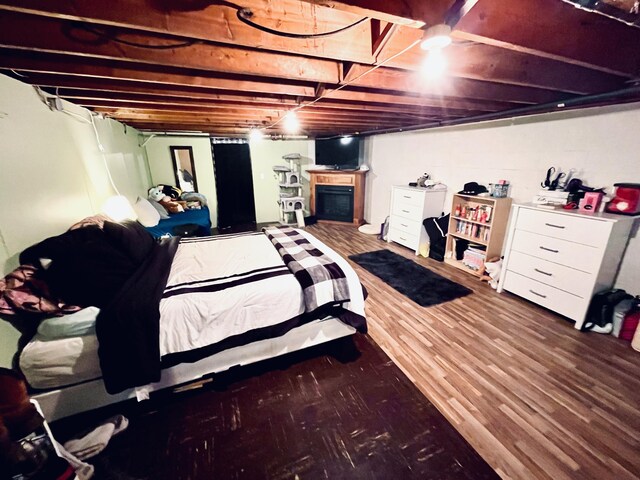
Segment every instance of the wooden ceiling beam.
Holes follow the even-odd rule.
[[[0,9],[61,19],[89,22],[110,27],[121,27],[206,41],[275,51],[288,52],[308,56],[367,63],[372,61],[369,39],[370,34],[370,22],[363,22],[341,33],[325,37],[309,39],[290,38],[274,35],[246,25],[237,18],[236,11],[231,5],[217,5],[212,2],[191,2],[191,8],[184,2],[173,9],[170,1],[139,0],[79,1],[67,0],[3,0]],[[251,9],[253,22],[284,32],[310,34],[332,31],[354,23],[360,19],[359,15],[318,7],[295,0],[280,0],[276,2],[267,2],[260,0],[243,0],[241,7]]]
[[[199,116],[222,115],[242,115],[248,118],[258,118],[266,116],[279,117],[287,112],[283,110],[276,110],[258,109],[251,113],[244,111],[227,107],[213,110],[191,110],[189,111],[166,108],[151,108],[127,107],[102,105],[98,104],[91,107],[95,109],[108,110],[122,115],[135,114],[145,114],[161,116],[165,115],[174,116],[191,116],[197,119]],[[329,112],[311,109],[303,115],[299,115],[299,118],[322,119],[333,119],[355,121],[373,119],[379,120],[412,119],[426,118],[431,119],[435,118],[434,116],[403,114],[388,114],[390,113],[371,115],[355,115],[348,113]],[[83,103],[85,107],[90,106]]]
[[[193,120],[186,118],[167,118],[151,117],[147,118],[141,117],[130,117],[113,115],[112,118],[119,121],[135,127],[137,123],[143,123],[146,125],[151,125],[156,124],[180,126],[189,125],[190,129],[219,127],[246,128],[265,128],[279,131],[283,131],[282,121],[272,127],[272,121],[264,121],[228,118]],[[345,128],[351,131],[362,131],[369,128],[395,128],[424,123],[420,121],[408,121],[399,122],[378,122],[374,121],[362,122],[336,122],[333,128],[338,128],[343,132]],[[326,123],[317,123],[306,121],[301,123],[300,131],[315,131],[319,130],[332,131],[326,127]]]
[[[81,77],[54,77],[44,74],[33,74],[28,77],[29,83],[45,87],[90,90],[97,92],[120,92],[132,94],[153,95],[162,95],[187,99],[208,100],[214,101],[218,100],[254,102],[269,100],[286,105],[298,105],[298,101],[291,98],[280,98],[276,96],[267,96],[251,95],[244,92],[234,92],[216,93],[212,90],[170,85],[147,84],[109,79],[88,79]]]
[[[62,53],[73,53],[73,47],[69,45],[69,36],[82,37],[94,45],[78,42],[70,42],[77,47],[78,53],[113,59],[119,55],[144,63],[179,66],[239,74],[246,74],[315,81],[322,75],[323,83],[336,83],[349,80],[353,77],[345,73],[340,79],[340,65],[328,60],[306,59],[280,53],[273,53],[257,50],[247,59],[247,51],[233,46],[223,47],[210,44],[197,44],[169,51],[151,51],[107,41],[79,28],[80,23],[64,20],[68,18],[96,18],[105,23],[111,8],[91,1],[88,8],[84,3],[75,16],[49,13],[44,9],[50,2],[30,1],[35,4],[45,3],[39,9],[26,10],[55,16],[27,15],[9,10],[5,16],[17,15],[16,20],[31,18],[30,23],[40,22],[50,28],[24,26],[28,30],[50,32],[52,22],[59,22],[67,31],[66,41],[45,45],[36,41],[26,42],[28,48],[40,50],[54,47]],[[555,90],[576,94],[597,93],[619,88],[624,79],[551,59],[538,57],[489,45],[453,45],[446,52],[450,66],[450,74],[457,77]],[[365,55],[349,55],[354,40],[342,41],[334,56],[325,53],[325,57],[364,64],[369,64],[389,58],[421,38],[422,32],[411,28],[395,29],[391,23],[379,33],[380,43]],[[158,28],[142,34],[136,30],[122,30],[127,41],[146,44],[184,43],[184,38],[157,36]],[[424,61],[425,53],[416,47],[389,62],[387,66],[404,69],[417,70]],[[146,17],[138,19],[131,15],[129,23],[111,22],[129,28],[148,28]],[[226,43],[264,47],[264,43],[255,43],[256,39],[238,42],[239,33]],[[269,50],[309,54],[309,46],[296,52],[285,45],[274,45]],[[294,60],[310,63],[297,70]],[[165,30],[167,21],[156,20]],[[206,61],[207,57],[217,57],[217,62]],[[367,36],[355,35],[359,43]],[[119,3],[113,11],[117,13],[122,7]],[[116,0],[125,4],[133,0]],[[72,7],[67,5],[65,11],[73,11]],[[369,35],[377,28],[368,28]],[[313,62],[325,62],[322,66]],[[272,55],[280,56],[277,60]]]
[[[268,94],[296,96],[313,96],[314,88],[309,84],[280,81],[258,81],[241,76],[225,76],[221,74],[208,74],[202,71],[132,63],[98,59],[62,54],[50,54],[0,48],[0,68],[12,69],[17,71],[61,75],[71,75],[89,78],[126,80],[144,83],[154,83],[221,90]]]
[[[212,71],[337,84],[340,79],[340,65],[334,61],[245,49],[211,44],[197,43],[187,46],[166,49],[144,48],[112,42],[105,42],[94,34],[83,30],[78,22],[74,22],[53,18],[6,11],[0,17],[0,46],[32,51],[65,53],[138,63],[197,69]],[[176,45],[185,41],[157,34],[132,33],[127,35],[127,41],[142,45]],[[38,32],[37,36],[31,33]]]
[[[451,45],[442,52],[448,63],[447,74],[452,77],[494,82],[503,84],[554,90],[574,94],[587,94],[608,91],[621,87],[627,78],[555,60],[532,55],[491,45],[462,41]],[[411,49],[386,63],[384,66],[415,71],[420,71],[428,54],[417,47]],[[421,38],[421,31],[405,28],[396,33],[386,46],[385,58],[389,58],[401,52]]]
[[[498,111],[506,109],[514,105],[507,102],[496,102],[492,101],[478,100],[434,94],[430,95],[414,95],[413,92],[405,93],[395,88],[387,88],[371,87],[379,90],[373,91],[362,89],[355,86],[338,91],[331,92],[327,98],[322,101],[361,102],[367,104],[373,104],[403,106],[411,106],[423,108],[429,107],[440,108],[447,110],[461,111],[465,110]],[[381,92],[380,90],[394,90],[394,92]]]
[[[327,7],[385,21],[415,28],[421,28],[426,25],[431,25],[443,22],[446,14],[454,0],[302,0],[317,5]]]
[[[213,113],[236,107],[236,105],[230,104],[201,107],[190,107],[186,110],[184,107],[164,104],[141,103],[129,102],[124,103],[116,101],[100,99],[72,99],[75,104],[88,108],[108,108],[115,109],[119,111],[149,111],[192,112],[193,114],[208,113]],[[352,112],[343,110],[314,108],[308,110],[310,114],[317,113],[323,113],[342,117],[353,118],[367,118],[373,116],[377,118],[393,118],[401,116],[416,118],[426,118],[430,119],[445,115],[449,117],[461,116],[462,115],[444,114],[441,111],[433,112],[430,116],[428,111],[392,111],[394,112],[368,111]],[[244,111],[248,117],[257,115],[268,109],[267,105],[262,107],[257,107],[251,110],[245,109]],[[465,116],[471,113],[467,112]]]
[[[235,101],[231,102],[227,101],[213,102],[184,100],[165,97],[140,96],[124,94],[110,95],[101,95],[94,92],[89,96],[80,91],[66,91],[62,90],[62,98],[68,99],[76,104],[84,106],[94,106],[98,104],[111,107],[136,108],[158,108],[188,110],[206,110],[225,107],[232,107],[249,111],[255,108],[283,108],[282,104],[274,102],[252,103],[242,103]],[[329,103],[315,104],[309,109],[331,112],[349,112],[353,111],[357,114],[370,115],[383,113],[412,115],[421,116],[441,115],[464,116],[468,115],[470,111],[452,110],[447,109],[417,106],[390,106],[374,104],[360,104],[344,102],[333,102]]]
[[[379,69],[354,84],[379,89],[395,90],[399,92],[405,90],[424,95],[420,97],[405,95],[383,95],[346,89],[335,92],[329,92],[327,97],[315,105],[331,104],[336,99],[362,103],[376,102],[394,105],[411,105],[455,110],[494,111],[504,110],[509,107],[509,103],[489,101],[491,94],[497,94],[497,89],[489,86],[483,82],[475,82],[456,79],[444,90],[432,89],[428,92],[422,79],[401,71],[385,69]],[[98,92],[121,92],[131,94],[141,94],[177,97],[184,99],[199,100],[251,102],[276,102],[292,105],[299,105],[293,99],[258,96],[250,96],[242,92],[218,94],[205,89],[140,83],[107,79],[97,79],[67,76],[61,77],[44,74],[31,74],[26,80],[33,84],[49,87],[57,87],[73,89],[92,90]],[[522,102],[535,103],[537,91],[527,96],[522,95],[529,90],[511,87],[505,90],[514,103]],[[456,98],[457,95],[481,97],[485,99],[478,101]],[[559,98],[548,92],[544,92],[544,99]],[[356,66],[354,72],[359,73],[364,66]]]
[[[505,85],[484,81],[452,77],[444,77],[441,82],[427,82],[419,72],[410,72],[403,70],[387,68],[380,68],[362,77],[351,85],[354,86],[413,93],[417,94],[446,97],[461,97],[466,99],[489,100],[500,102],[532,104],[541,103],[569,98],[573,95],[564,93],[512,85]],[[354,65],[352,68],[354,77],[368,69],[367,65]],[[448,99],[443,99],[444,104]]]
[[[627,26],[620,22],[603,16],[578,9],[567,3],[557,0],[481,0],[468,15],[459,22],[454,33],[456,38],[482,43],[541,57],[548,58],[613,74],[636,78],[640,75],[640,29]]]

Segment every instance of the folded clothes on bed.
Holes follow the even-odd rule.
[[[42,321],[38,327],[38,333],[46,339],[56,339],[87,335],[95,333],[95,329],[96,319],[100,311],[98,307],[87,307],[75,313],[58,317],[49,318]]]

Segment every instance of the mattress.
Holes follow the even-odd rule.
[[[102,376],[97,353],[98,343],[95,334],[84,336],[55,339],[48,339],[37,334],[24,348],[20,356],[20,367],[30,386],[35,389],[47,389],[71,385],[98,378]]]

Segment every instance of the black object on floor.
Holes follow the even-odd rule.
[[[440,304],[469,294],[473,291],[457,283],[443,277],[409,259],[388,250],[381,250],[348,256],[349,258],[370,272],[377,276],[389,285],[421,306],[425,307]]]
[[[178,225],[172,228],[172,232],[174,236],[189,237],[196,237],[200,226],[195,224],[184,224],[182,225]]]
[[[123,413],[130,421],[127,431],[113,438],[103,452],[89,461],[96,466],[95,479],[295,479],[496,479],[500,478],[389,358],[371,338],[365,335],[350,337],[216,375],[211,383],[197,391],[163,395],[141,403],[129,402],[56,422],[53,427],[57,438],[81,429],[115,413]]]

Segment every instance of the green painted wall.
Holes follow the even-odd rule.
[[[17,266],[19,253],[27,247],[47,237],[64,232],[70,225],[91,214],[99,213],[105,200],[115,194],[107,173],[108,166],[116,186],[122,194],[133,200],[139,195],[145,195],[151,182],[144,149],[138,146],[139,132],[113,120],[96,118],[95,122],[104,150],[104,156],[99,150],[87,110],[64,101],[65,109],[75,115],[49,110],[32,87],[0,74],[0,200],[4,206],[0,211],[0,270],[3,276]],[[15,352],[18,334],[5,320],[0,320],[0,366],[8,366]]]

